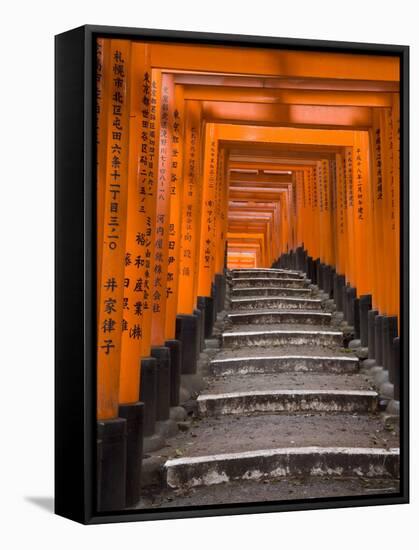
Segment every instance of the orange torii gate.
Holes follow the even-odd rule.
[[[98,282],[98,419],[103,442],[110,426],[137,426],[144,421],[144,434],[157,441],[157,424],[168,420],[169,406],[176,404],[180,374],[180,341],[190,343],[184,348],[183,373],[193,373],[200,346],[200,303],[207,322],[215,283],[223,275],[226,240],[230,265],[271,265],[280,255],[304,246],[307,254],[342,275],[359,294],[372,294],[374,307],[387,316],[398,315],[399,255],[399,150],[398,59],[374,56],[374,65],[368,56],[248,49],[240,60],[234,48],[216,47],[220,55],[214,57],[214,48],[154,43],[147,44],[122,40],[102,40],[99,49],[98,153],[97,158]],[[135,502],[139,486],[131,481],[137,478],[140,438],[128,437],[127,502]],[[255,177],[230,171],[245,168],[258,170]],[[290,171],[283,179],[262,171]],[[247,160],[235,161],[237,151],[245,156],[244,143],[248,149]],[[262,159],[265,149],[282,159]],[[237,207],[237,201],[244,200],[247,207]],[[169,357],[176,369],[167,369]],[[138,400],[147,403],[144,412]]]

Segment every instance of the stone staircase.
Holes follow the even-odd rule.
[[[163,454],[163,491],[157,502],[174,505],[206,503],[210,504],[225,503],[225,483],[231,486],[231,502],[252,501],[253,486],[256,500],[293,498],[271,488],[277,482],[297,483],[300,489],[296,494],[308,498],[315,497],[320,492],[322,496],[339,496],[336,484],[340,484],[342,494],[369,494],[385,486],[385,491],[398,491],[399,453],[398,433],[393,426],[387,430],[380,416],[378,394],[368,373],[360,371],[359,360],[353,352],[343,347],[343,335],[333,311],[326,311],[327,303],[303,273],[284,269],[233,270],[230,280],[230,308],[226,313],[219,336],[219,349],[214,349],[206,374],[206,387],[197,397],[183,431],[171,441]]]

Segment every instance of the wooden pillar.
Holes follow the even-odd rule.
[[[137,43],[132,46],[130,77],[129,148],[127,216],[126,221],[127,225],[124,264],[124,287],[122,331],[120,402],[125,404],[138,401],[140,388],[140,357],[144,353],[143,334],[145,330],[144,313],[144,285],[146,266],[146,245],[149,228],[146,220],[154,214],[147,209],[145,184],[147,164],[146,155],[148,144],[148,136],[144,128],[148,121],[147,111],[150,99],[150,69],[148,59],[149,54],[147,45]]]
[[[178,312],[184,314],[192,314],[196,304],[196,258],[198,253],[199,239],[199,228],[201,221],[200,195],[199,188],[200,182],[199,178],[200,170],[199,164],[200,154],[201,120],[201,103],[196,101],[187,101],[186,106],[184,159],[183,168],[184,187],[183,192],[183,206],[184,212],[182,224],[180,254],[178,308]]]
[[[103,221],[103,229],[98,230],[98,237],[102,240],[96,244],[102,250],[99,286],[98,315],[97,386],[97,418],[103,420],[118,417],[121,349],[121,332],[123,316],[125,246],[126,234],[126,216],[128,189],[129,102],[129,84],[128,79],[131,48],[129,42],[124,40],[112,40],[110,45],[111,71],[112,83],[109,89],[111,94],[107,114],[107,139],[101,142],[101,147],[106,147],[106,174],[104,183],[99,177],[99,186],[104,185],[105,189],[103,204],[104,211],[96,218]]]
[[[157,190],[156,213],[154,221],[155,229],[155,242],[154,265],[152,280],[152,345],[160,346],[164,344],[166,337],[166,318],[167,284],[168,263],[170,254],[169,246],[171,187],[172,130],[173,124],[172,117],[174,109],[174,84],[172,75],[164,74],[159,77],[161,90],[157,116],[159,120],[159,142],[158,173],[156,184]]]
[[[371,242],[371,227],[370,229],[371,218],[369,188],[369,140],[367,132],[356,132],[355,138],[353,158],[354,196],[354,218],[353,225],[355,248],[354,252],[355,258],[356,285],[358,296],[372,293],[372,265]]]
[[[179,277],[180,255],[181,229],[182,220],[185,213],[183,202],[183,192],[184,186],[183,169],[184,125],[184,111],[183,88],[180,86],[175,86],[175,102],[172,120],[172,127],[171,138],[172,142],[170,180],[170,209],[169,238],[168,243],[169,251],[167,271],[167,290],[166,313],[166,339],[173,339],[175,336],[176,317],[178,310]]]
[[[213,281],[215,257],[215,247],[220,245],[215,242],[216,210],[217,164],[217,150],[216,131],[213,124],[207,124],[205,130],[204,155],[204,161],[202,183],[202,194],[201,209],[202,215],[200,237],[200,244],[198,254],[199,259],[198,270],[198,286],[197,295],[211,297],[211,284]]]

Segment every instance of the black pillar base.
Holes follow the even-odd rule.
[[[204,348],[205,343],[204,338],[204,318],[203,314],[200,309],[196,308],[193,312],[193,315],[197,317],[197,341],[196,356],[198,360],[200,355],[201,352]]]
[[[319,259],[319,263],[317,265],[317,284],[319,288],[319,289],[324,290],[324,265]]]
[[[120,510],[126,508],[126,473],[127,451],[127,421],[122,418],[97,421],[97,507],[99,512]]]
[[[182,365],[181,374],[196,374],[197,358],[197,353],[196,355],[198,330],[197,323],[197,317],[193,315],[177,315],[176,320],[176,339],[182,341]]]
[[[157,360],[153,357],[148,357],[141,360],[140,396],[140,400],[144,403],[144,436],[148,437],[153,435],[155,432],[157,397]]]
[[[360,315],[359,302],[359,298],[355,297],[354,300],[353,304],[354,312],[354,322],[353,324],[355,337],[356,339],[360,339]]]
[[[214,301],[212,297],[198,296],[198,307],[201,311],[204,319],[204,339],[209,339],[212,335],[212,331],[214,319]]]
[[[362,295],[359,299],[359,313],[360,333],[361,347],[368,347],[368,313],[371,309],[372,305],[372,299],[371,295]]]
[[[156,410],[156,421],[160,421],[167,420],[170,415],[170,381],[171,376],[170,351],[168,347],[164,346],[152,346],[151,351],[151,356],[157,360],[157,366],[156,370],[157,374],[157,387]]]
[[[333,288],[332,283],[332,268],[328,265],[324,265],[323,270],[323,288],[324,292],[328,294],[330,298],[331,297]]]
[[[397,316],[384,316],[383,319],[383,343],[383,365],[384,369],[390,373],[393,367],[392,364],[393,339],[397,337]]]
[[[334,291],[334,297],[337,311],[344,312],[344,303],[345,281],[345,275],[336,274],[334,284],[335,284]]]
[[[169,349],[170,353],[170,407],[178,406],[180,401],[180,386],[181,378],[182,356],[182,345],[181,341],[174,339],[165,341],[165,346]]]
[[[144,412],[144,403],[139,402],[131,404],[121,404],[119,407],[119,417],[126,419],[127,425],[127,453],[126,476],[126,506],[129,507],[135,506],[138,502],[140,497],[140,490],[141,470],[143,450]]]
[[[224,310],[224,306],[226,293],[226,277],[222,274],[215,274],[215,279],[214,279],[216,295],[216,313],[220,312]]]
[[[319,279],[320,263],[320,259],[318,258],[314,261],[313,278],[313,284],[316,284],[320,289]]]
[[[313,258],[310,256],[308,256],[307,259],[307,276],[312,282],[313,280],[313,264],[314,266]]]
[[[212,326],[213,326],[217,319],[217,292],[215,282],[212,282],[211,287],[211,296],[213,303],[212,313],[213,315],[212,322]],[[227,282],[227,277],[226,280]]]
[[[383,366],[383,348],[382,341],[383,343],[382,332],[382,326],[383,316],[378,314],[375,318],[374,322],[375,342],[375,358],[377,366]]]
[[[368,313],[368,359],[375,359],[375,319],[378,314],[378,310],[369,310]]]
[[[354,326],[354,304],[356,296],[356,290],[354,287],[346,286],[345,289],[346,306],[344,310],[345,319],[349,326]]]
[[[394,398],[396,401],[400,401],[400,338],[396,337],[393,341],[393,367],[390,373],[390,380],[394,386]]]

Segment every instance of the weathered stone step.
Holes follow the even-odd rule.
[[[249,298],[246,297],[242,298],[233,298],[230,303],[232,311],[242,310],[261,309],[287,309],[291,310],[295,309],[312,310],[322,310],[322,300],[313,298],[285,297],[261,297]]]
[[[169,508],[184,506],[223,505],[227,502],[241,503],[274,501],[303,500],[317,498],[354,497],[358,498],[362,495],[372,496],[395,494],[399,493],[399,483],[398,479],[386,477],[380,478],[342,477],[331,478],[327,476],[307,476],[303,478],[285,477],[279,479],[231,480],[227,483],[196,486],[193,490],[177,491],[174,499],[173,489],[167,487],[158,494],[148,495],[145,490],[137,507],[141,509],[162,507]]]
[[[371,376],[365,373],[337,373],[285,372],[275,372],[262,376],[258,374],[237,374],[233,377],[220,375],[213,378],[207,381],[207,385],[205,390],[205,394],[215,394],[241,392],[245,392],[257,390],[286,390],[293,389],[297,390],[301,389],[306,390],[328,390],[332,391],[339,390],[375,390],[374,382]]]
[[[266,288],[271,287],[292,288],[308,288],[310,282],[308,279],[298,278],[260,277],[255,277],[251,278],[232,278],[232,289],[245,288]]]
[[[365,476],[370,477],[397,477],[399,472],[399,448],[384,449],[367,447],[305,447],[285,447],[192,457],[179,458],[168,460],[164,466],[167,485],[172,488],[184,488],[205,485],[210,485],[239,480],[276,479],[284,477],[320,476],[353,477]]]
[[[228,319],[234,324],[272,324],[285,323],[294,324],[317,325],[330,325],[331,317],[331,313],[320,311],[282,310],[275,310],[261,311],[252,310],[248,311],[238,312],[228,314]]]
[[[188,432],[180,432],[170,441],[171,446],[157,452],[169,459],[175,456],[198,456],[263,449],[272,449],[282,447],[318,446],[323,447],[368,447],[387,448],[399,446],[399,436],[397,427],[394,432],[386,429],[379,413],[362,415],[318,413],[272,414],[267,413],[258,415],[231,415],[196,418]]]
[[[236,288],[232,288],[231,294],[232,298],[239,297],[251,297],[256,298],[260,296],[287,297],[310,297],[313,291],[309,288],[290,288],[278,286],[273,287],[254,287]]]
[[[236,357],[217,359],[212,360],[210,364],[211,373],[214,375],[235,376],[242,374],[264,374],[292,372],[313,372],[346,373],[357,372],[359,369],[359,360],[357,357],[327,356],[283,355],[281,356],[270,355],[272,356]]]
[[[374,412],[377,406],[378,393],[370,390],[339,390],[275,389],[270,390],[260,390],[215,394],[203,394],[198,397],[198,413],[202,416],[234,414],[265,413],[284,413],[307,412],[361,413]]]
[[[334,330],[314,329],[301,326],[297,328],[292,327],[288,328],[283,327],[275,328],[271,325],[260,326],[257,330],[253,330],[249,329],[249,325],[239,325],[236,330],[229,331],[222,334],[222,341],[223,347],[230,348],[234,348],[244,346],[273,346],[296,345],[325,346],[342,346],[343,332]]]
[[[256,268],[254,269],[240,269],[232,270],[232,277],[235,278],[263,277],[293,278],[305,278],[305,273],[298,271],[291,270],[273,269],[266,269]]]

